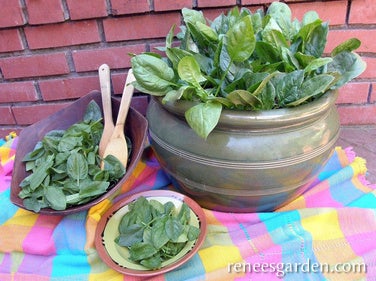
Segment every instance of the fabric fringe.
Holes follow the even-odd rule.
[[[373,184],[369,181],[367,179],[365,174],[361,175],[359,175],[358,178],[361,184],[363,184],[365,186],[374,190],[376,190],[376,184]]]
[[[353,150],[353,147],[349,146],[351,147],[345,147],[347,148],[343,149],[349,161],[349,163],[351,163],[355,160],[356,156],[356,154]]]
[[[366,164],[366,160],[363,158],[359,157],[355,157],[354,161],[350,164],[354,171],[354,175],[362,175],[366,174],[367,170]]]

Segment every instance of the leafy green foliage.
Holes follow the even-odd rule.
[[[185,22],[177,36],[179,47],[172,47],[175,26],[172,27],[166,38],[166,47],[158,49],[166,52],[166,59],[154,53],[147,53],[134,56],[131,60],[136,79],[135,86],[138,90],[157,96],[164,96],[163,102],[173,102],[180,99],[198,102],[206,105],[190,109],[186,116],[187,121],[194,131],[203,138],[207,138],[218,122],[222,108],[237,110],[268,110],[299,105],[317,99],[330,90],[336,89],[361,74],[366,68],[365,62],[354,52],[360,45],[360,41],[354,37],[334,48],[330,55],[324,55],[329,28],[327,23],[322,21],[315,11],[306,12],[302,21],[292,20],[290,7],[282,2],[272,2],[265,15],[261,9],[254,13],[243,7],[240,11],[236,6],[226,14],[221,14],[211,22],[205,19],[202,12],[185,8],[181,11]]]
[[[98,147],[103,128],[101,111],[95,101],[91,101],[88,105],[82,121],[74,124],[66,130],[54,130],[47,133],[41,141],[36,144],[35,149],[24,156],[23,160],[26,166],[26,170],[31,173],[20,184],[22,189],[19,194],[26,208],[35,212],[39,212],[41,208],[49,207],[56,210],[63,210],[70,206],[85,203],[106,192],[110,186],[119,180],[125,173],[124,166],[112,155],[107,156],[104,160],[104,170],[99,169],[101,160],[98,154]],[[131,143],[128,139],[127,144]]]
[[[190,224],[190,208],[183,202],[179,212],[173,203],[169,201],[163,204],[153,199],[149,200],[141,196],[136,200],[129,204],[129,211],[122,217],[118,227],[119,234],[115,241],[118,245],[129,249],[129,260],[139,263],[149,269],[157,269],[162,266],[162,262],[176,256],[184,247],[188,241],[193,241],[197,239],[200,233],[200,229]]]

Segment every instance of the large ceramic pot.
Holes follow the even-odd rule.
[[[201,205],[206,208],[222,211],[240,212],[271,211],[287,203],[298,196],[312,185],[321,169],[330,157],[338,137],[340,124],[335,104],[338,92],[330,92],[314,102],[293,108],[257,112],[224,110],[217,126],[205,140],[196,135],[184,119],[184,112],[193,104],[185,101],[162,105],[160,98],[152,98],[147,111],[151,144],[162,167],[171,178],[177,189],[193,198]]]

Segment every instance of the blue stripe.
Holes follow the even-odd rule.
[[[205,280],[205,269],[202,263],[201,259],[198,254],[195,254],[190,260],[181,266],[165,274],[165,280],[168,281],[179,281],[200,280]]]
[[[0,225],[4,225],[3,224],[14,216],[18,209],[18,207],[13,204],[10,200],[10,189],[6,189],[6,190],[0,193],[0,202],[1,210],[0,221]]]
[[[88,261],[88,256],[85,251],[86,237],[86,230],[85,225],[87,212],[81,212],[64,217],[54,230],[53,237],[52,237],[55,243],[57,254],[53,261],[53,270],[52,275],[53,277],[60,276],[89,274],[91,270],[91,267]],[[87,278],[82,279],[76,279],[79,280],[86,280]]]

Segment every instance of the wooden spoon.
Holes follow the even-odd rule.
[[[100,157],[103,157],[105,149],[109,142],[111,136],[114,130],[114,124],[112,116],[111,95],[111,86],[110,69],[107,64],[102,64],[98,70],[100,82],[103,111],[104,119],[104,127],[103,131],[99,145],[99,150],[98,152]]]
[[[136,80],[135,79],[131,68],[128,73],[123,92],[116,124],[108,144],[105,150],[103,157],[104,158],[108,155],[114,155],[126,168],[128,160],[128,151],[127,144],[124,133],[124,128],[126,117],[128,112],[134,89],[133,85],[130,83]],[[102,166],[103,168],[103,161]]]

